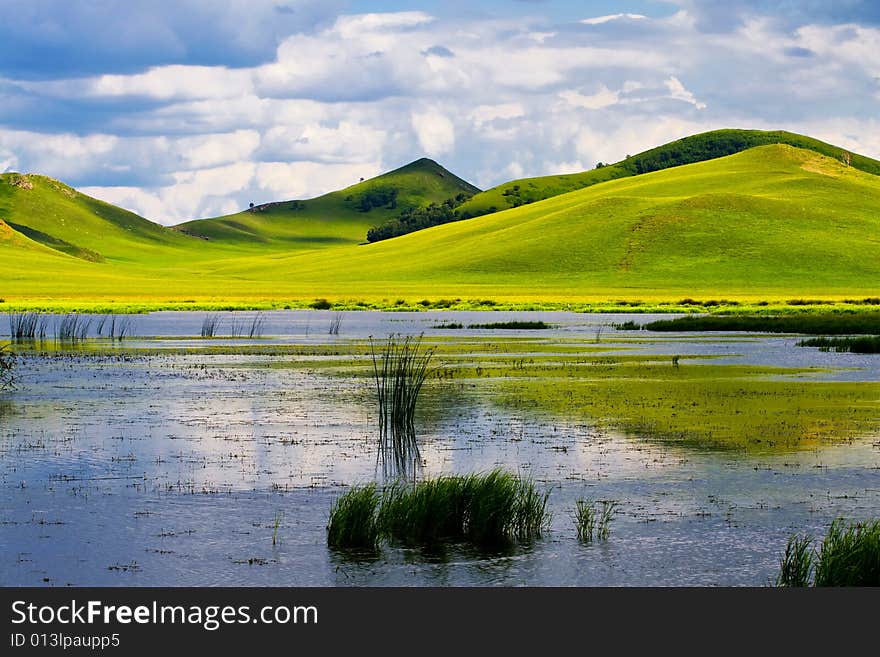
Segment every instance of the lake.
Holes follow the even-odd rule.
[[[246,337],[257,313],[218,313],[214,338],[199,338],[207,313],[164,312],[130,317],[125,341],[94,337],[72,343],[20,343],[16,387],[0,395],[0,583],[6,586],[410,586],[654,586],[763,586],[774,580],[787,539],[794,533],[823,534],[834,518],[862,519],[875,516],[880,505],[880,358],[797,347],[798,337],[700,333],[672,334],[616,330],[611,324],[669,317],[657,315],[592,315],[552,312],[381,312],[281,311],[261,313],[254,337]],[[326,527],[330,506],[348,486],[377,479],[377,416],[368,339],[380,344],[391,334],[422,336],[423,346],[437,348],[417,416],[423,476],[504,468],[530,477],[550,493],[551,526],[541,539],[489,553],[459,544],[429,551],[385,545],[375,558],[356,558],[327,548]],[[572,517],[577,499],[614,500],[618,506],[607,541],[578,542]],[[547,331],[467,329],[472,324],[513,320],[547,322]]]

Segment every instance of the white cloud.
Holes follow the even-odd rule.
[[[670,76],[664,83],[670,93],[672,98],[688,103],[700,110],[707,108],[706,104],[698,101],[695,97],[693,93],[686,89],[679,79],[674,76]]]
[[[880,155],[876,108],[880,70],[880,30],[857,25],[807,25],[785,30],[775,21],[753,14],[724,32],[703,32],[690,6],[669,17],[646,19],[637,14],[602,15],[565,26],[532,19],[437,19],[422,11],[337,17],[315,28],[279,34],[273,60],[249,66],[156,66],[131,75],[114,74],[44,81],[0,80],[0,142],[0,169],[20,168],[58,177],[160,221],[177,222],[246,207],[247,203],[317,195],[395,167],[426,153],[459,174],[486,187],[514,178],[590,168],[693,133],[720,127],[784,128],[806,133],[870,156]],[[242,38],[260,38],[260,32],[245,25]]]
[[[455,128],[451,120],[437,110],[429,110],[424,112],[413,112],[411,117],[412,125],[415,131],[420,145],[424,152],[431,156],[438,156],[450,151],[455,146]]]
[[[606,15],[597,17],[589,18],[581,20],[581,23],[589,25],[599,25],[623,19],[630,20],[643,20],[647,18],[646,16],[640,14],[626,13],[618,13],[616,14]]]
[[[468,118],[473,122],[476,128],[482,128],[484,124],[499,120],[506,120],[520,118],[525,115],[525,111],[521,103],[505,103],[504,104],[486,105],[480,105],[476,107],[468,114]]]
[[[620,100],[619,93],[611,91],[603,83],[595,94],[588,95],[584,95],[572,90],[566,90],[559,93],[560,97],[573,106],[586,109],[600,109],[617,104]]]

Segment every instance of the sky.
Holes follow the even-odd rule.
[[[726,127],[792,130],[880,159],[880,2],[869,0],[634,0],[630,2],[545,0],[127,0],[31,0],[26,3],[0,1],[0,171],[40,172],[164,224],[231,213],[253,203],[314,197],[428,156],[483,189],[519,177],[582,171],[697,132]]]

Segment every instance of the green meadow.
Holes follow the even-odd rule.
[[[551,197],[482,216],[437,226],[373,244],[364,244],[366,231],[408,209],[477,190],[430,160],[421,160],[391,173],[312,200],[272,203],[227,217],[194,221],[169,229],[37,175],[3,174],[0,178],[0,294],[6,309],[83,310],[113,309],[131,311],[165,308],[265,308],[308,307],[320,299],[341,308],[485,308],[668,311],[780,309],[793,300],[838,301],[876,296],[880,270],[880,180],[872,170],[876,162],[853,155],[849,164],[808,140],[796,146],[778,143],[753,147],[722,157],[673,145],[632,158],[648,172],[604,179],[610,166],[582,174],[597,183],[575,191],[552,176],[541,189]],[[712,156],[707,160],[675,166],[679,162]]]

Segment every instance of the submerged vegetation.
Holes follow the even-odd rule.
[[[800,314],[780,316],[761,316],[711,315],[689,316],[673,319],[656,321],[641,325],[630,323],[619,325],[620,329],[634,329],[642,328],[653,331],[684,332],[709,331],[781,333],[828,335],[880,334],[880,313],[874,312],[848,314]]]
[[[811,549],[814,540],[808,536],[792,536],[789,540],[781,562],[777,586],[808,586],[812,583],[815,587],[830,587],[880,586],[880,520],[870,520],[863,522],[847,523],[839,517],[832,524],[818,549]]]
[[[9,347],[9,345],[2,345],[0,348],[0,391],[10,388],[13,384],[15,379],[15,370],[17,362],[16,355]]]
[[[353,488],[338,498],[331,510],[328,528],[328,544],[335,548],[358,549],[374,549],[382,539],[409,546],[431,546],[447,542],[465,542],[482,547],[497,547],[520,541],[529,541],[540,537],[550,521],[547,505],[549,491],[539,492],[532,480],[498,469],[486,473],[445,476],[414,482],[398,480],[388,485],[380,492],[374,483]]]
[[[387,474],[403,474],[416,467],[420,458],[415,426],[415,415],[418,399],[428,374],[428,367],[434,352],[432,348],[422,348],[422,337],[402,337],[391,335],[378,354],[371,338],[370,345],[378,411],[379,437],[378,458]]]

